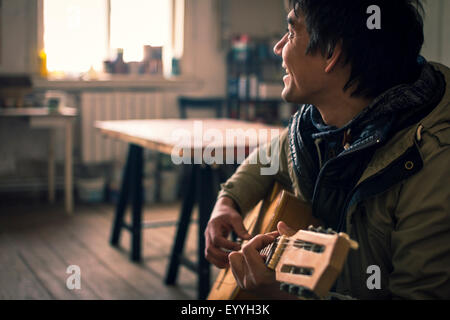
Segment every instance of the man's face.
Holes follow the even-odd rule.
[[[281,56],[283,60],[283,67],[286,71],[286,75],[282,78],[285,86],[282,92],[282,98],[288,102],[297,103],[308,103],[315,104],[316,100],[324,88],[324,77],[325,59],[319,54],[313,53],[305,54],[309,43],[309,38],[304,21],[303,16],[296,17],[292,9],[288,16],[288,31],[279,42],[275,45],[274,50],[275,54]]]

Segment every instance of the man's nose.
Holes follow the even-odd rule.
[[[279,56],[283,55],[282,54],[282,50],[285,44],[287,38],[287,34],[286,34],[276,43],[273,49],[274,53]]]

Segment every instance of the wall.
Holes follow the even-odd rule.
[[[441,39],[442,43],[441,52],[441,59],[438,60],[448,66],[450,66],[450,1],[446,0],[441,0],[441,1],[444,5],[443,4],[443,9],[441,13],[442,17],[442,35]]]
[[[450,66],[450,1],[446,0],[429,0],[424,3],[425,15],[424,31],[425,37],[425,43],[422,51],[422,55],[429,60],[443,63],[448,66]]]
[[[2,13],[1,22],[2,20],[1,37],[2,41],[1,46],[1,53],[0,72],[5,73],[28,73],[36,70],[38,61],[37,53],[37,34],[36,30],[37,22],[37,1],[21,0],[2,0]]]
[[[231,34],[240,33],[247,33],[254,37],[260,37],[277,36],[284,32],[286,28],[286,13],[283,0],[228,0],[224,0],[226,5],[224,9],[228,15],[225,19],[229,28],[228,32]]]
[[[220,37],[219,30],[217,6],[217,1],[205,0],[186,0],[186,9],[184,40],[184,53],[181,65],[182,73],[186,75],[190,75],[203,81],[205,87],[195,92],[189,93],[194,96],[220,96],[224,94],[225,90],[225,80],[224,76],[225,72],[224,58],[224,54],[219,46]]]

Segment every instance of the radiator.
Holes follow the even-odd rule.
[[[81,159],[84,164],[92,164],[113,161],[125,161],[128,148],[127,143],[102,136],[99,131],[94,127],[95,121],[110,120],[145,119],[149,119],[162,118],[162,94],[157,92],[146,93],[132,92],[113,92],[103,93],[87,92],[81,94]]]

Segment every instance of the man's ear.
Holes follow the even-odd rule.
[[[328,55],[325,61],[325,70],[324,68],[325,73],[328,73],[332,71],[337,65],[342,54],[342,42],[340,41],[338,42],[337,42],[333,49],[328,51],[327,53]]]

